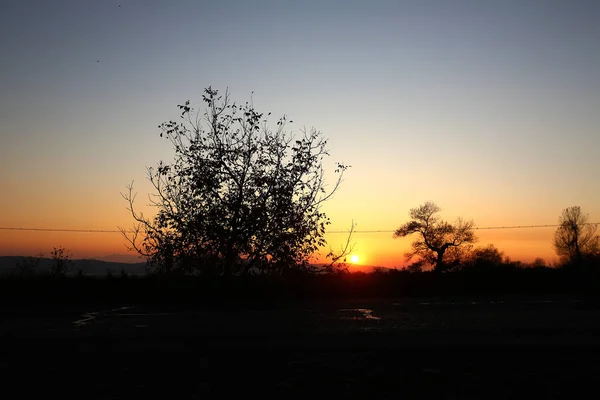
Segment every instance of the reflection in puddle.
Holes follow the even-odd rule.
[[[381,318],[373,315],[373,310],[371,309],[361,308],[358,308],[354,309],[341,309],[337,311],[343,312],[347,312],[360,313],[360,316],[345,317],[345,316],[340,319],[347,320],[358,320],[356,321],[365,320],[380,320]]]
[[[143,317],[150,316],[162,316],[175,315],[175,313],[118,313],[120,314],[115,314],[116,316],[125,317],[130,317],[145,316]]]
[[[100,315],[100,317],[110,313],[121,311],[133,308],[132,306],[124,306],[126,307],[121,307],[113,309],[100,312],[94,312],[84,313],[79,320],[73,322],[73,324],[80,328],[88,324],[93,323]]]
[[[83,314],[81,319],[78,320],[73,322],[73,323],[79,327],[81,327],[91,322],[95,319],[98,314],[97,312],[92,312],[90,313],[85,313]]]

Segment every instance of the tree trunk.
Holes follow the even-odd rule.
[[[444,266],[443,257],[445,252],[445,248],[443,248],[437,251],[437,257],[436,264],[434,270],[437,272],[442,272],[444,268]]]
[[[583,261],[583,256],[582,258],[581,250],[579,244],[578,232],[576,230],[575,232],[575,236],[574,240],[575,248],[575,262],[578,266],[582,265]]]

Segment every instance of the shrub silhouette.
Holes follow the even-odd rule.
[[[57,277],[64,277],[71,273],[71,261],[70,259],[71,255],[70,251],[66,249],[61,246],[57,247],[59,248],[54,247],[50,254],[52,259],[49,271],[50,276]]]

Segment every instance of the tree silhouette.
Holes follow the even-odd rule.
[[[485,268],[487,269],[501,266],[505,259],[504,253],[493,245],[490,244],[485,247],[479,247],[471,251],[466,264],[467,268]]]
[[[50,267],[49,274],[55,277],[63,277],[67,275],[71,272],[71,265],[72,261],[70,260],[71,254],[69,250],[59,246],[58,248],[54,247],[50,254],[52,259],[52,263]]]
[[[599,237],[596,233],[597,228],[597,224],[588,223],[588,214],[583,214],[579,206],[573,206],[563,210],[559,220],[559,226],[555,232],[553,244],[558,255],[566,264],[575,265],[582,265],[586,259],[600,254]]]
[[[460,217],[453,225],[442,220],[436,215],[440,212],[440,208],[433,202],[427,202],[416,208],[411,209],[409,213],[411,220],[400,227],[396,230],[393,236],[396,238],[401,237],[405,237],[412,234],[416,234],[420,237],[412,243],[412,251],[405,254],[408,260],[415,256],[418,256],[429,264],[434,266],[434,270],[441,271],[448,269],[451,265],[445,262],[445,255],[448,249],[455,248],[467,244],[474,243],[476,239],[473,230],[474,221],[463,221]]]
[[[302,130],[299,139],[286,132],[287,116],[279,118],[273,131],[268,126],[268,116],[255,110],[251,102],[240,105],[231,102],[227,91],[223,96],[209,86],[202,95],[207,110],[201,114],[192,108],[189,101],[179,107],[182,121],[162,123],[160,136],[169,140],[175,149],[175,160],[169,164],[160,162],[157,168],[148,168],[148,177],[156,192],[151,198],[151,205],[159,210],[152,220],[134,211],[132,185],[128,186],[129,192],[123,195],[136,222],[132,234],[120,228],[134,250],[150,258],[150,265],[162,271],[190,273],[200,272],[228,275],[258,272],[281,273],[292,268],[311,269],[309,258],[325,244],[324,233],[329,220],[320,207],[337,191],[347,166],[338,162],[335,170],[336,180],[330,191],[325,190],[323,159],[328,155],[327,142],[316,129]],[[333,260],[340,259],[340,255],[329,254]]]
[[[16,275],[23,277],[30,277],[36,275],[38,272],[38,268],[43,257],[43,253],[38,253],[34,256],[30,257],[24,257],[17,263],[16,268]]]

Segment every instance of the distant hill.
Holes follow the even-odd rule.
[[[93,259],[77,259],[71,260],[71,267],[74,272],[80,268],[84,275],[93,276],[106,276],[108,271],[115,275],[119,274],[123,271],[130,275],[141,275],[145,274],[146,263],[137,256],[133,255],[115,254]],[[25,262],[31,264],[37,262],[36,268],[36,272],[40,273],[48,270],[54,261],[50,258],[39,258],[20,256],[0,256],[0,275],[4,275],[16,269],[18,264]],[[375,271],[386,272],[394,269],[378,266],[349,264],[347,269],[351,272],[359,272],[370,273]]]
[[[129,263],[134,264],[146,262],[141,256],[132,254],[110,254],[112,255],[95,257],[91,259],[102,261],[121,263]]]
[[[93,259],[76,259],[71,261],[70,266],[73,271],[81,270],[84,275],[93,276],[106,276],[109,271],[113,274],[119,274],[123,271],[131,275],[141,275],[145,274],[145,262],[139,262],[135,263],[127,262],[115,262]],[[36,264],[35,269],[37,273],[47,272],[54,261],[50,258],[38,258],[18,256],[0,256],[0,275],[4,275],[16,269],[19,263],[27,262],[30,265]]]
[[[366,273],[379,272],[388,272],[393,270],[397,268],[392,268],[380,266],[371,265],[353,264],[348,264],[348,271],[351,272],[362,272]]]

